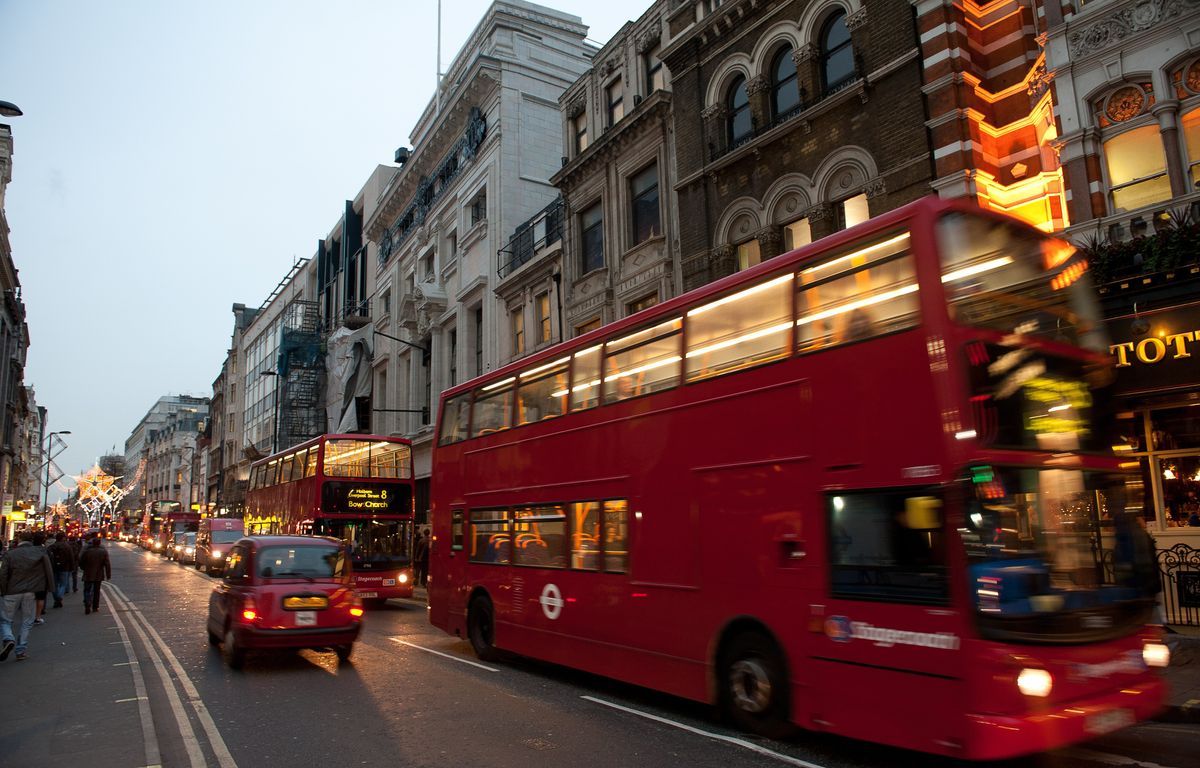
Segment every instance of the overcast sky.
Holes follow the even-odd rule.
[[[0,99],[16,103],[25,115],[6,119],[14,136],[13,178],[6,195],[6,212],[32,338],[24,378],[48,413],[50,431],[71,430],[58,464],[70,475],[80,474],[105,452],[123,453],[126,437],[161,395],[209,395],[231,339],[233,303],[258,307],[298,258],[309,257],[378,163],[391,163],[395,148],[408,145],[417,118],[434,93],[438,2],[421,0],[0,0]],[[603,42],[649,7],[651,0],[558,0],[547,4],[582,18],[593,41]],[[442,0],[442,69],[446,68],[490,4],[490,0]]]

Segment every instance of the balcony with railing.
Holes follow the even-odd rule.
[[[1200,254],[1195,246],[1200,239],[1200,192],[1195,192],[1152,205],[1085,222],[1067,229],[1064,234],[1089,255],[1094,281],[1102,285],[1159,273],[1168,273],[1185,267],[1190,273],[1200,267]]]
[[[498,275],[502,281],[529,263],[546,256],[553,250],[561,248],[564,222],[565,205],[561,196],[518,227],[508,242],[498,253]]]

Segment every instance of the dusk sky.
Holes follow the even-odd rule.
[[[122,452],[129,433],[161,395],[209,395],[231,339],[234,302],[259,307],[297,259],[310,257],[378,163],[390,164],[397,146],[412,146],[408,136],[434,92],[437,30],[436,0],[108,0],[0,0],[0,99],[18,104],[24,116],[0,119],[12,126],[15,156],[5,207],[31,336],[25,378],[48,413],[50,431],[70,430],[67,449],[55,462],[69,475],[82,473],[103,453]],[[651,0],[558,0],[546,4],[581,17],[599,44],[648,9]],[[490,0],[442,0],[442,65],[444,71],[490,5]],[[51,487],[51,501],[65,494]]]

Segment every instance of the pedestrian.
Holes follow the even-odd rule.
[[[102,581],[111,579],[111,566],[108,553],[101,545],[101,537],[97,535],[89,541],[89,545],[83,551],[80,558],[80,565],[83,571],[85,614],[91,614],[99,611],[99,603]]]
[[[81,553],[83,544],[80,534],[72,534],[69,538],[72,549],[75,557],[76,567],[71,573],[72,587],[72,592],[78,592],[78,579],[79,571],[78,567],[79,557]]]
[[[24,660],[27,656],[29,634],[37,618],[36,593],[40,592],[44,595],[50,588],[53,580],[53,571],[48,555],[34,544],[34,536],[23,532],[18,546],[8,551],[0,562],[0,651],[0,662],[5,660],[15,648],[17,660]],[[14,638],[12,626],[18,612],[22,615],[19,635]]]
[[[53,574],[48,589],[39,590],[35,592],[36,610],[36,616],[35,625],[39,625],[44,624],[45,605],[46,601],[47,593],[53,586]],[[43,531],[37,531],[33,533],[32,543],[34,547],[40,551],[43,555],[47,554],[46,548],[47,534]]]
[[[69,540],[65,537],[60,537],[49,548],[47,552],[52,565],[54,574],[53,595],[54,599],[53,608],[59,608],[63,607],[63,598],[70,584],[70,574],[74,572],[78,565],[74,551]]]
[[[414,548],[414,585],[427,587],[430,550],[430,532],[429,528],[424,528]]]

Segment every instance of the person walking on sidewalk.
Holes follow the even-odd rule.
[[[54,599],[53,608],[59,608],[63,607],[63,598],[70,586],[70,576],[78,566],[75,554],[68,539],[64,536],[60,536],[53,545],[49,546],[48,553],[53,568],[54,576],[53,595]]]
[[[44,624],[45,605],[47,594],[54,587],[53,576],[47,587],[39,590],[35,592],[36,614],[35,624]],[[33,534],[32,545],[43,555],[47,554],[46,544],[47,542],[47,534],[42,531],[35,531]]]
[[[111,579],[111,566],[108,553],[101,545],[101,538],[98,534],[89,543],[80,555],[80,565],[83,571],[84,589],[85,615],[99,611],[99,603],[102,581]]]
[[[78,592],[78,576],[79,572],[78,565],[83,545],[81,535],[75,534],[69,537],[70,544],[75,557],[76,567],[71,574],[72,592]]]
[[[430,533],[429,528],[423,529],[414,549],[414,586],[427,587],[430,547]]]
[[[8,551],[0,562],[0,651],[0,661],[6,660],[15,647],[17,660],[25,660],[30,631],[37,617],[35,593],[49,590],[53,579],[53,572],[49,558],[41,549],[33,544],[33,535],[23,532],[19,545]],[[12,625],[18,612],[22,615],[19,635],[14,638]]]

